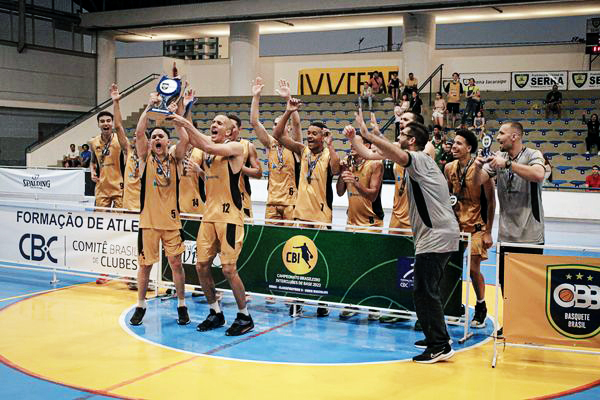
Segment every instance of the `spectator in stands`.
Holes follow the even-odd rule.
[[[547,94],[545,102],[545,113],[546,119],[550,119],[550,114],[553,113],[557,114],[559,120],[561,116],[562,93],[558,91],[558,87],[555,83],[552,88],[552,90]]]
[[[434,159],[439,166],[440,166],[439,162],[444,151],[443,144],[443,139],[442,128],[438,125],[433,126],[432,138],[431,142],[434,149]]]
[[[452,81],[448,82],[444,89],[447,94],[447,106],[448,116],[451,116],[452,120],[451,127],[454,129],[457,117],[460,111],[460,100],[463,93],[463,87],[459,79],[459,75],[456,71],[452,75]]]
[[[399,101],[400,88],[403,84],[399,78],[398,77],[398,72],[394,71],[391,73],[391,77],[388,83],[388,87],[390,91],[390,95],[392,100],[395,105],[397,105]]]
[[[70,151],[64,155],[62,165],[67,168],[72,167],[77,167],[81,165],[81,162],[79,152],[78,152],[75,144],[70,144]]]
[[[542,184],[546,185],[549,181],[551,184],[553,180],[552,175],[552,169],[553,167],[547,154],[543,154],[544,160],[545,175],[544,176],[544,183]]]
[[[465,126],[467,119],[474,118],[477,112],[480,108],[480,104],[481,100],[480,90],[478,86],[476,86],[474,78],[470,78],[468,85],[466,89],[466,98],[467,100],[465,110],[462,117],[461,121],[461,125]]]
[[[419,96],[418,92],[415,90],[413,90],[412,95],[410,102],[410,111],[415,114],[420,114],[422,113],[422,109],[423,103]]]
[[[443,172],[446,165],[455,160],[451,150],[454,143],[453,139],[449,138],[442,144],[443,151],[441,155],[439,160],[438,165],[442,171]]]
[[[473,125],[469,128],[475,132],[479,139],[481,139],[485,133],[485,125],[486,121],[484,117],[483,118],[483,114],[482,110],[478,110],[480,111],[477,111],[476,115],[473,121]]]
[[[434,124],[439,126],[443,128],[444,126],[444,117],[446,113],[446,103],[442,96],[442,92],[437,92],[436,97],[434,103],[434,109],[432,115],[432,119]]]
[[[586,139],[586,154],[588,155],[592,152],[592,148],[595,144],[598,151],[598,155],[600,155],[600,122],[598,118],[598,114],[594,113],[591,116],[589,121],[586,121],[585,114],[583,116],[583,120],[584,124],[587,124],[588,129],[588,133]]]
[[[600,168],[597,164],[592,167],[592,173],[586,177],[586,182],[585,187],[588,188],[600,188],[600,174],[599,172]]]
[[[406,94],[402,94],[402,100],[401,100],[399,105],[400,109],[400,113],[402,114],[405,112],[409,111],[410,107],[410,103],[409,96]]]
[[[363,110],[362,109],[362,104],[363,100],[367,100],[369,109],[370,112],[372,110],[373,96],[373,91],[370,85],[370,81],[368,82],[363,83],[362,90],[361,94],[359,95],[358,102],[359,109]]]
[[[81,166],[85,168],[89,168],[91,157],[91,152],[89,149],[89,145],[86,143],[81,146],[81,147],[83,151],[80,153],[81,165]]]
[[[411,71],[408,76],[408,80],[406,81],[403,93],[408,95],[410,97],[413,91],[417,90],[418,92],[418,80],[415,78],[413,73]]]
[[[372,76],[369,81],[369,85],[372,89],[372,95],[384,93],[385,85],[383,78],[378,71],[374,71]]]

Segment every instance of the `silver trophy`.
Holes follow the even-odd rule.
[[[168,106],[173,103],[179,101],[183,94],[181,79],[177,77],[172,78],[165,75],[159,81],[156,89],[159,95],[161,100],[160,104],[153,106],[148,112],[149,118],[156,120],[157,122],[161,122],[173,113],[168,110]]]

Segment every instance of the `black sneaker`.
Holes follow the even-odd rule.
[[[449,359],[455,354],[450,344],[446,344],[443,348],[433,349],[427,349],[421,354],[412,358],[414,362],[423,363],[433,363]]]
[[[496,334],[496,338],[498,339],[502,339],[504,338],[503,333],[503,327],[502,327],[498,329]]]
[[[330,313],[328,308],[324,307],[318,307],[317,310],[317,317],[327,317],[329,314]]]
[[[224,316],[222,312],[217,313],[212,309],[210,309],[210,313],[204,321],[197,326],[197,330],[201,332],[212,330],[220,327],[224,325],[225,321]]]
[[[410,319],[411,318],[400,316],[382,316],[378,319],[380,323],[389,324],[393,324],[393,323],[409,321]]]
[[[177,307],[178,316],[177,323],[177,324],[182,325],[186,325],[190,323],[190,320],[187,307],[186,306]]]
[[[133,315],[130,320],[130,324],[136,326],[141,325],[144,316],[146,311],[146,308],[138,307],[136,307]]]
[[[485,319],[486,321],[487,311],[486,303],[484,302],[482,303],[477,303],[475,307],[475,311],[473,319],[471,322],[470,326],[474,328],[480,329],[485,327],[486,326]]]
[[[237,316],[232,325],[227,329],[225,334],[228,336],[237,336],[242,335],[250,331],[254,328],[254,324],[251,316],[247,316],[242,313],[237,313]]]
[[[293,316],[291,317],[297,316],[301,316],[303,313],[303,306],[301,305],[295,304],[291,304],[289,310],[289,316]]]

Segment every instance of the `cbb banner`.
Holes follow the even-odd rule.
[[[522,91],[539,90],[550,91],[555,83],[558,87],[558,90],[567,90],[567,71],[529,71],[525,72],[512,72],[512,91]]]
[[[360,94],[364,83],[368,82],[374,71],[378,71],[383,78],[384,84],[384,94],[389,92],[387,86],[392,72],[398,72],[398,66],[376,66],[374,67],[357,67],[335,68],[321,68],[303,69],[299,71],[298,86],[298,91],[299,95],[335,95]],[[400,77],[403,82],[405,80]]]
[[[568,85],[570,90],[600,90],[600,71],[569,71],[569,81]]]
[[[395,235],[356,233],[341,231],[306,229],[261,225],[245,225],[244,245],[236,266],[248,292],[351,304],[414,311],[412,295],[413,285],[414,246],[411,238]],[[442,292],[446,315],[460,315],[462,280],[462,252],[456,252],[446,268],[442,284]],[[197,285],[195,242],[199,226],[199,221],[184,220],[183,228],[186,251],[183,256],[183,262],[186,273],[186,283]],[[221,271],[219,260],[214,260],[212,271],[217,288],[230,288]],[[163,278],[173,280],[165,257],[163,257]]]
[[[52,169],[30,168],[23,169],[13,168],[0,168],[0,191],[5,192],[10,192],[22,194],[58,194],[80,196],[84,196],[85,184],[85,169]]]
[[[505,266],[504,336],[508,342],[546,344],[600,348],[600,259],[587,257],[534,255],[530,254],[506,254]]]
[[[3,227],[0,231],[0,260],[24,266],[37,266],[132,277],[136,276],[138,267],[137,248],[138,217],[123,214],[98,212],[81,212],[7,207],[0,207],[0,217]]]

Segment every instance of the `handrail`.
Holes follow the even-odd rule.
[[[430,93],[429,99],[430,105],[431,107],[431,83],[433,79],[439,72],[440,74],[440,87],[439,91],[443,90],[442,89],[443,65],[445,64],[440,64],[425,80],[417,90],[417,93],[420,93],[429,83],[429,95]],[[381,129],[381,133],[385,135],[385,130],[393,123],[395,119],[394,114],[386,122]]]
[[[25,148],[25,152],[26,154],[31,152],[38,148],[45,143],[51,140],[84,121],[91,116],[110,105],[112,103],[112,99],[108,99],[101,103],[67,123],[67,125],[54,131],[47,137],[40,141],[35,142]],[[152,73],[131,85],[121,92],[122,98],[132,93],[140,87],[157,78],[160,77],[160,74]]]

